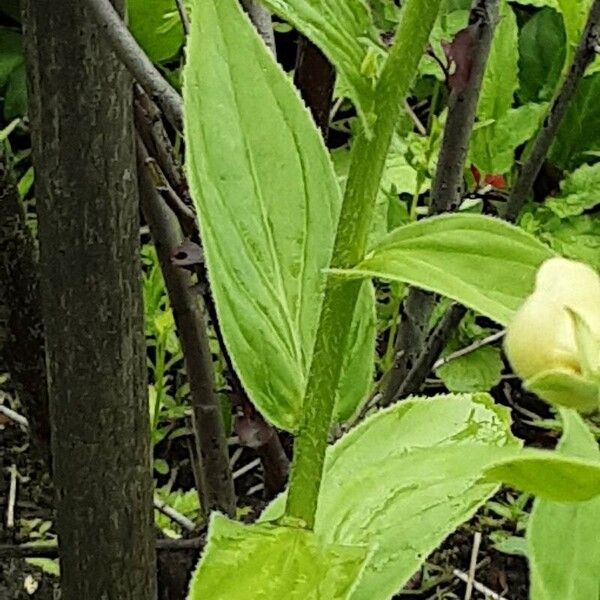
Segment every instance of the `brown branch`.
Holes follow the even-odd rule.
[[[448,103],[448,114],[436,174],[433,183],[429,215],[457,209],[462,196],[465,164],[470,140],[475,120],[477,104],[496,25],[498,21],[498,0],[475,0],[471,10],[468,28],[461,33],[470,37],[471,48],[469,58],[473,62],[467,66],[467,78],[461,82],[450,82],[451,88]],[[424,366],[435,361],[439,355],[432,352],[444,341],[439,335],[429,339],[436,340],[436,344],[429,349],[425,347],[430,320],[435,304],[435,296],[415,288],[410,288],[405,301],[395,344],[395,359],[393,367],[385,377],[381,404],[386,406],[398,398],[401,389],[417,390],[425,380]],[[453,323],[455,315],[449,315],[449,320]],[[452,331],[446,331],[446,341]]]
[[[332,100],[335,82],[335,70],[320,49],[305,37],[300,35],[298,46],[294,78],[294,82],[306,104],[310,110],[317,126],[321,131],[324,140],[327,141]]]
[[[190,29],[190,22],[186,7],[183,0],[175,0],[180,20],[182,25],[183,31],[185,36],[189,35]]]
[[[189,384],[195,436],[200,459],[202,507],[204,511],[219,510],[232,516],[235,512],[235,497],[228,457],[228,449],[220,403],[214,389],[214,376],[212,358],[199,296],[192,291],[193,282],[190,273],[173,265],[171,258],[173,251],[183,242],[184,236],[174,215],[167,207],[156,187],[151,169],[152,161],[138,136],[137,152],[140,195],[143,212],[153,238],[171,304],[179,338],[182,346]]]
[[[106,37],[117,57],[129,71],[134,78],[161,108],[169,122],[179,131],[183,131],[183,110],[181,97],[156,68],[131,34],[124,22],[109,0],[84,0],[85,5]]]
[[[241,0],[241,3],[259,34],[273,55],[276,58],[276,48],[271,15],[265,7],[255,0]]]
[[[0,303],[2,307],[0,315],[1,352],[3,363],[8,369],[30,423],[37,452],[50,464],[50,432],[44,333],[41,311],[41,301],[39,287],[39,270],[34,239],[26,222],[26,215],[2,147],[0,142]]]
[[[524,204],[530,195],[535,181],[543,165],[545,158],[574,97],[579,83],[583,77],[587,68],[596,57],[600,33],[600,0],[595,0],[590,10],[581,41],[575,53],[574,58],[567,75],[554,100],[534,141],[530,151],[520,171],[513,187],[507,204],[505,218],[510,221],[514,221],[518,216]]]
[[[7,544],[2,544],[0,547],[0,558],[5,559],[45,558],[52,559],[59,558],[59,549],[57,545],[50,546],[19,544],[15,545]],[[186,539],[156,539],[156,549],[160,552],[172,552],[184,550],[198,550],[204,548],[205,540],[204,536]]]

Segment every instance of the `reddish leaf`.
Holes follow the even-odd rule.
[[[502,190],[506,189],[506,183],[505,178],[501,175],[487,175],[484,180],[486,184],[490,185],[496,189]]]

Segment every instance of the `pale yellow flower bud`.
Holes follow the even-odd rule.
[[[581,375],[583,371],[582,357],[578,346],[573,318],[567,308],[579,315],[594,338],[600,343],[600,278],[594,269],[582,263],[562,258],[553,258],[543,263],[538,272],[534,291],[517,312],[507,331],[505,346],[507,356],[515,372],[526,381],[546,371],[558,371],[566,374]]]

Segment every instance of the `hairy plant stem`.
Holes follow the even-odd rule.
[[[373,126],[373,135],[369,140],[363,131],[353,144],[350,172],[341,211],[331,264],[334,268],[351,268],[363,258],[372,214],[393,132],[401,111],[402,101],[407,93],[426,45],[439,8],[440,0],[408,0],[395,40],[375,91],[375,112],[377,119]],[[319,321],[314,351],[304,398],[304,415],[296,441],[286,513],[286,517],[300,522],[310,529],[314,527],[318,498],[325,460],[331,419],[352,317],[362,282],[341,280],[332,276],[327,277],[323,306]]]
[[[590,10],[582,38],[565,79],[557,93],[528,154],[521,168],[508,200],[505,217],[509,221],[514,221],[518,216],[524,204],[530,196],[534,183],[542,167],[551,145],[567,112],[570,103],[575,95],[579,83],[583,77],[587,68],[597,55],[600,36],[600,0],[594,0]]]
[[[476,115],[477,104],[496,25],[498,20],[499,0],[475,0],[469,17],[469,29],[475,43],[472,51],[473,59],[470,75],[465,85],[451,88],[448,104],[448,114],[436,173],[433,185],[429,210],[430,215],[456,210],[462,198],[465,163]],[[418,391],[428,373],[426,365],[438,359],[426,341],[436,339],[436,349],[440,344],[440,333],[428,338],[429,324],[436,302],[435,295],[416,288],[410,288],[401,311],[401,319],[395,343],[395,356],[393,368],[386,374],[381,403],[384,407],[399,398]],[[448,322],[456,322],[461,310],[456,307],[448,318]],[[452,332],[453,328],[443,327],[447,339]]]

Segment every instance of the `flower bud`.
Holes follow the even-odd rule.
[[[587,380],[597,374],[588,373],[588,364],[600,365],[600,278],[594,269],[582,263],[562,258],[552,258],[543,263],[537,274],[534,292],[525,301],[508,327],[505,343],[506,354],[515,372],[527,383],[543,375],[554,374],[545,381],[561,379],[561,392],[549,393],[546,385],[544,397],[554,403],[572,405],[577,404],[577,399],[564,397],[569,391],[565,382],[570,378],[579,381],[570,392],[577,393],[589,383],[594,391],[598,389],[596,383]],[[580,327],[585,330],[586,344],[582,344]],[[528,386],[535,392],[534,386]]]

